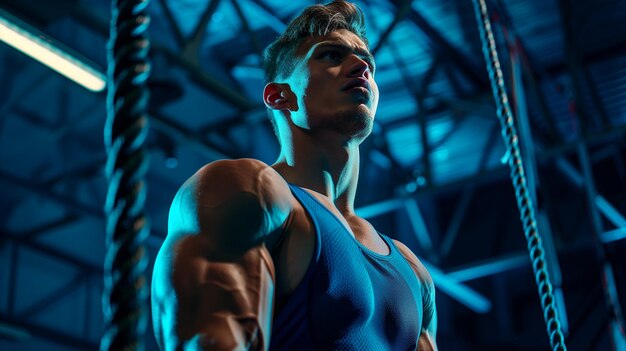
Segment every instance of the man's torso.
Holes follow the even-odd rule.
[[[352,217],[348,223],[325,197],[308,190],[291,186],[294,200],[298,202],[288,223],[283,239],[272,252],[276,270],[276,299],[272,344],[275,349],[299,348],[309,343],[319,349],[391,349],[404,348],[414,349],[421,329],[421,286],[413,271],[389,239],[383,239],[369,224],[359,223]]]

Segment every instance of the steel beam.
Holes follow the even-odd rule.
[[[214,94],[226,102],[242,111],[248,111],[256,109],[261,109],[266,107],[260,102],[254,102],[237,91],[232,89],[221,82],[202,69],[199,65],[172,51],[165,46],[153,42],[152,47],[154,52],[162,54],[172,63],[188,72],[196,83],[201,87]]]
[[[516,253],[504,255],[496,258],[472,263],[459,267],[446,270],[445,274],[459,282],[465,282],[482,278],[497,274],[503,273],[511,270],[526,267],[531,268],[531,264],[528,252],[522,251]],[[600,237],[603,244],[608,244],[626,239],[626,227],[605,232]],[[588,239],[581,244],[587,245],[592,242]],[[565,248],[561,250],[568,250],[575,245]]]
[[[626,228],[626,218],[612,205],[601,195],[597,195],[594,199],[594,203],[597,208],[600,212],[602,214],[612,223],[618,228]]]
[[[460,180],[443,185],[431,186],[427,186],[423,188],[418,188],[413,194],[413,196],[418,196],[421,194],[426,194],[435,193],[441,191],[448,191],[466,187],[471,184],[478,184],[493,181],[496,179],[505,179],[508,175],[508,166],[501,166],[497,168],[477,173]],[[404,205],[404,197],[395,197],[362,206],[356,209],[356,213],[363,218],[370,218],[388,213],[400,208]]]
[[[413,6],[407,15],[410,20],[414,22],[417,26],[426,36],[429,40],[434,51],[450,60],[480,91],[487,90],[489,86],[484,74],[480,74],[481,69],[472,60],[447,41],[440,32],[433,27]],[[390,2],[397,4],[398,0]]]
[[[43,86],[43,82],[48,79],[51,75],[47,71],[43,71],[45,72],[37,75],[21,89],[17,92],[12,94],[5,94],[6,98],[0,106],[0,132],[3,128],[4,120],[5,120],[16,103],[23,100],[27,95],[33,93],[38,87]],[[21,74],[21,80],[23,81],[24,77],[31,76],[26,74]],[[12,85],[13,89],[16,85]]]
[[[58,219],[56,219],[44,224],[27,230],[17,235],[28,240],[32,240],[49,231],[64,227],[77,221],[81,216],[74,214],[70,214]]]
[[[421,248],[425,256],[432,260],[437,260],[436,254],[438,253],[433,248],[431,237],[425,221],[422,215],[417,202],[413,197],[409,197],[404,200],[404,206],[411,226]]]
[[[77,289],[88,276],[88,272],[79,272],[76,277],[66,284],[57,289],[41,299],[28,306],[22,311],[16,311],[14,317],[20,320],[28,320],[33,316],[49,307],[56,302]]]
[[[10,255],[11,255],[11,259],[9,275],[9,281],[8,283],[9,287],[7,301],[7,311],[9,315],[13,315],[14,311],[15,303],[15,288],[17,279],[18,271],[19,251],[19,247],[16,243],[12,243]]]
[[[233,151],[226,150],[214,144],[209,142],[204,138],[189,131],[156,111],[152,111],[150,122],[152,127],[162,133],[166,136],[174,140],[179,144],[186,144],[191,146],[204,156],[210,160],[227,159],[237,158],[232,152]]]
[[[606,306],[610,315],[609,324],[614,350],[619,351],[626,343],[626,337],[623,333],[625,327],[623,315],[618,295],[613,268],[610,261],[608,261],[600,236],[604,231],[603,224],[599,212],[596,207],[595,200],[597,197],[593,172],[587,149],[583,142],[579,142],[578,154],[585,181],[584,184],[587,206],[591,216],[592,228],[592,237],[597,258],[602,267],[602,276]]]
[[[502,256],[497,258],[473,263],[461,268],[455,268],[446,272],[451,277],[460,282],[465,282],[501,273],[523,267],[530,267],[529,253],[525,252],[515,253],[516,254]]]
[[[80,350],[98,350],[98,342],[84,338],[80,338],[43,326],[28,322],[20,321],[0,313],[0,322],[5,328],[10,327],[11,329],[23,331],[23,334],[29,336],[34,336],[48,340]]]
[[[422,149],[423,173],[426,180],[426,184],[432,183],[431,174],[430,145],[427,130],[427,111],[425,111],[424,102],[425,95],[427,94],[429,85],[434,77],[439,65],[438,57],[435,57],[430,67],[422,79],[419,87],[415,86],[406,63],[401,58],[401,56],[395,44],[390,42],[389,45],[394,61],[399,68],[405,84],[409,90],[418,108],[417,117],[420,133]]]
[[[262,11],[271,19],[267,25],[274,30],[278,34],[282,34],[285,30],[287,26],[288,18],[279,18],[274,14],[275,10],[269,7],[264,1],[258,0],[251,0],[250,4],[258,10]]]
[[[598,193],[595,193],[591,202],[590,205],[596,208],[602,214],[613,224],[618,228],[626,227],[626,219],[616,208],[612,206],[608,200]],[[562,157],[558,157],[556,164],[557,168],[577,187],[584,190],[586,185],[585,177],[566,159]],[[599,232],[603,232],[603,228],[598,228]],[[590,159],[588,160],[590,167],[591,165]]]
[[[182,57],[196,66],[200,67],[200,48],[206,32],[206,29],[211,18],[217,9],[220,0],[210,0],[205,10],[202,14],[190,36],[183,47],[180,57]]]
[[[400,198],[391,198],[391,199],[369,204],[362,207],[356,209],[355,211],[358,216],[365,218],[371,218],[379,216],[387,213],[392,212],[404,206],[404,200]]]
[[[185,45],[185,38],[175,18],[174,17],[172,12],[167,3],[167,0],[157,0],[160,6],[173,33],[174,37],[179,49],[182,49]]]
[[[609,126],[612,124],[608,114],[600,96],[598,92],[597,86],[591,75],[589,67],[585,66],[581,67],[582,73],[581,71],[582,78],[589,92],[590,97],[593,104],[594,104],[600,118],[605,126]]]
[[[27,330],[10,324],[4,323],[0,321],[0,338],[8,339],[12,341],[20,341],[32,337],[32,334]]]
[[[458,202],[455,208],[451,219],[448,224],[448,228],[444,234],[443,239],[439,248],[439,256],[445,259],[449,254],[458,235],[461,224],[467,210],[475,192],[475,186],[470,185],[464,189],[462,193],[461,198]]]
[[[12,242],[17,247],[24,247],[42,254],[64,263],[94,274],[102,275],[103,269],[101,265],[96,265],[92,263],[70,255],[62,251],[35,241],[26,239],[12,233],[9,233],[5,231],[0,231],[0,236]]]
[[[444,258],[448,256],[458,235],[461,223],[468,208],[476,188],[474,184],[469,184],[463,191],[462,196],[455,209],[452,219],[449,224],[440,246],[439,251],[440,257]],[[498,136],[499,128],[498,124],[494,122],[490,133],[489,138],[482,151],[481,159],[479,161],[478,172],[484,172],[490,155],[492,152],[497,140],[499,140]]]
[[[216,79],[205,71],[196,63],[182,56],[178,53],[168,48],[165,44],[161,43],[157,40],[151,40],[151,47],[153,52],[162,54],[174,64],[187,71],[200,86],[209,92],[214,94],[228,103],[242,110],[246,111],[264,107],[263,104],[250,101],[247,97],[232,89]],[[88,7],[83,2],[74,7],[72,15],[73,17],[88,28],[90,28],[104,37],[107,38],[109,34],[109,26],[108,21]]]
[[[7,172],[3,170],[0,170],[0,180],[5,181],[12,184],[26,189],[42,197],[62,205],[77,213],[80,213],[89,217],[99,219],[105,221],[104,212],[100,206],[96,207],[92,205],[82,203],[65,195],[57,193],[47,187]],[[146,244],[153,249],[158,249],[166,235],[158,230],[151,229],[151,234],[146,241]]]
[[[401,2],[399,5],[394,17],[392,21],[379,38],[379,40],[371,51],[372,54],[375,55],[385,43],[388,38],[397,25],[405,18],[411,7],[412,0],[401,0]]]
[[[87,177],[91,177],[104,172],[104,166],[107,160],[106,156],[102,155],[94,155],[90,163],[85,165],[81,165],[77,167],[65,167],[65,171],[46,179],[42,183],[42,185],[50,188],[62,183],[74,182],[78,179]]]
[[[445,273],[435,266],[426,261],[422,260],[422,262],[429,272],[432,277],[434,283],[439,290],[451,297],[472,310],[473,311],[481,314],[489,312],[492,307],[491,301],[479,293],[463,284],[462,284],[455,278]]]
[[[580,60],[590,66],[596,64],[626,55],[626,40],[616,43],[612,43],[608,46],[599,49],[593,52],[581,54],[579,57]],[[568,68],[568,62],[564,63],[557,63],[551,66],[548,66],[545,70],[546,74],[550,76],[556,76],[564,73]]]
[[[575,105],[575,110],[574,114],[578,122],[581,135],[587,135],[591,130],[592,119],[588,112],[583,95],[581,78],[582,74],[581,63],[579,59],[579,51],[575,44],[576,40],[573,35],[574,25],[572,15],[572,5],[569,0],[558,0],[562,24],[562,30],[564,39],[565,59],[571,81],[571,87],[573,91],[573,97],[572,101]]]
[[[242,8],[237,0],[230,0],[241,22],[243,27],[249,38],[253,48],[262,61],[263,59],[263,50],[257,37],[253,30],[251,28],[248,20],[246,17]]]

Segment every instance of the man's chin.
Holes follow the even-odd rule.
[[[374,117],[371,110],[366,105],[359,105],[355,110],[345,111],[338,116],[335,120],[335,130],[342,134],[355,139],[364,139],[372,132]]]

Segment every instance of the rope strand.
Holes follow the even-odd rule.
[[[100,350],[143,350],[143,338],[147,323],[146,303],[148,295],[147,280],[145,276],[147,258],[143,244],[149,233],[148,221],[144,211],[146,192],[144,178],[148,165],[144,144],[148,131],[148,118],[146,114],[149,93],[145,87],[150,69],[148,58],[149,43],[146,32],[150,20],[145,11],[149,0],[113,0],[111,26],[108,51],[109,81],[107,100],[107,118],[105,128],[105,144],[108,155],[106,170],[109,186],[105,208],[107,217],[106,240],[107,250],[104,266],[104,280],[103,303],[105,330],[101,340]]]

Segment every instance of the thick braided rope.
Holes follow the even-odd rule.
[[[519,211],[525,234],[538,288],[550,343],[553,350],[566,350],[564,339],[559,320],[546,263],[540,235],[537,228],[532,201],[529,195],[522,159],[518,142],[518,137],[507,95],[502,71],[496,49],[495,41],[491,27],[485,0],[473,0],[476,15],[479,22],[479,30],[492,88],[497,107],[497,113],[502,129],[502,135],[505,141],[509,155],[508,162],[511,169],[511,174]]]
[[[149,72],[148,54],[149,42],[146,35],[149,19],[146,13],[147,0],[113,0],[111,30],[108,50],[109,82],[107,101],[107,118],[104,134],[108,157],[106,172],[109,184],[105,208],[107,216],[106,240],[107,250],[104,266],[103,306],[105,329],[100,346],[100,350],[143,350],[143,337],[147,323],[147,310],[146,306],[148,291],[145,275],[147,260],[143,244],[149,232],[148,223],[144,211],[146,191],[144,179],[148,164],[144,144],[148,130],[148,119],[146,113],[148,98],[146,83]]]

